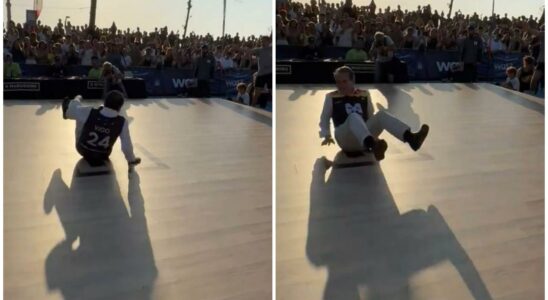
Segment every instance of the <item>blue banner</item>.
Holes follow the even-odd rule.
[[[457,65],[460,61],[460,53],[456,51],[420,51],[408,49],[400,49],[396,51],[395,56],[399,59],[406,62],[408,70],[409,79],[412,81],[436,81],[447,78],[449,71]],[[506,79],[505,71],[507,67],[512,66],[519,68],[522,64],[523,55],[519,53],[506,53],[502,52],[493,54],[490,58],[488,55],[483,55],[482,61],[477,65],[478,79],[488,81],[498,81]],[[293,58],[298,58],[299,51],[300,47],[290,46],[277,46],[276,53],[277,60],[281,60]],[[323,54],[325,59],[341,59],[350,48],[333,47],[324,47]]]
[[[174,96],[188,91],[197,84],[196,83],[192,69],[177,69],[169,68],[158,70],[160,69],[141,67],[130,67],[124,71],[131,73],[132,77],[144,79],[146,87],[147,94],[151,96]],[[210,82],[210,90],[212,95],[225,98],[233,97],[237,94],[236,85],[241,82],[248,84],[252,81],[252,71],[248,70],[231,70],[222,72],[215,72],[214,77]],[[35,77],[48,76],[49,72],[50,66],[40,65],[29,65],[21,64],[20,66],[24,77]],[[66,77],[77,76],[82,77],[87,75],[90,67],[80,66],[66,66]]]

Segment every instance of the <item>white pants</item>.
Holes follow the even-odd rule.
[[[382,110],[375,114],[365,123],[362,116],[356,113],[351,113],[343,124],[335,128],[335,139],[343,151],[355,152],[356,151],[363,151],[364,147],[364,139],[369,136],[378,137],[385,129],[395,137],[402,141],[405,132],[410,129],[410,127],[386,111]]]

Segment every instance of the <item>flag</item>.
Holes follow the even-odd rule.
[[[37,19],[40,16],[43,4],[43,0],[34,0],[34,9],[36,12]]]

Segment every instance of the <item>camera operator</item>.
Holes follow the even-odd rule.
[[[302,49],[301,54],[301,58],[307,60],[317,60],[323,57],[322,56],[321,50],[316,44],[316,39],[313,37],[308,37],[307,46]]]
[[[470,25],[468,28],[467,34],[465,39],[461,41],[460,50],[461,58],[461,62],[464,67],[464,74],[466,82],[475,82],[477,79],[477,66],[481,59],[483,44],[481,39],[477,33],[474,26]]]
[[[374,36],[374,40],[370,50],[370,57],[375,60],[376,65],[375,68],[375,82],[392,82],[394,75],[394,70],[392,64],[394,57],[395,45],[391,38],[382,32],[376,32]]]

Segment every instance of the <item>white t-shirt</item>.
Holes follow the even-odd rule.
[[[234,61],[230,58],[221,57],[219,61],[223,69],[229,69],[234,68]]]
[[[339,39],[337,45],[339,47],[352,47],[352,35],[353,29],[351,28],[349,28],[345,30],[344,29],[340,29],[338,33]]]
[[[490,48],[492,52],[505,51],[506,46],[501,42],[499,41],[495,41],[494,38],[491,42]]]
[[[511,79],[508,77],[507,76],[506,83],[511,85],[513,90],[519,91],[520,87],[520,82],[517,76],[512,79]]]
[[[81,59],[81,64],[84,66],[90,66],[92,65],[93,49],[85,49],[87,50],[83,50],[83,53]]]
[[[128,55],[124,55],[126,56],[122,56],[121,61],[122,65],[126,68],[130,66],[131,66],[132,62],[132,60],[130,56]]]
[[[237,101],[241,101],[246,105],[250,105],[250,98],[248,93],[246,92],[245,92],[242,94],[238,93],[235,100]]]

